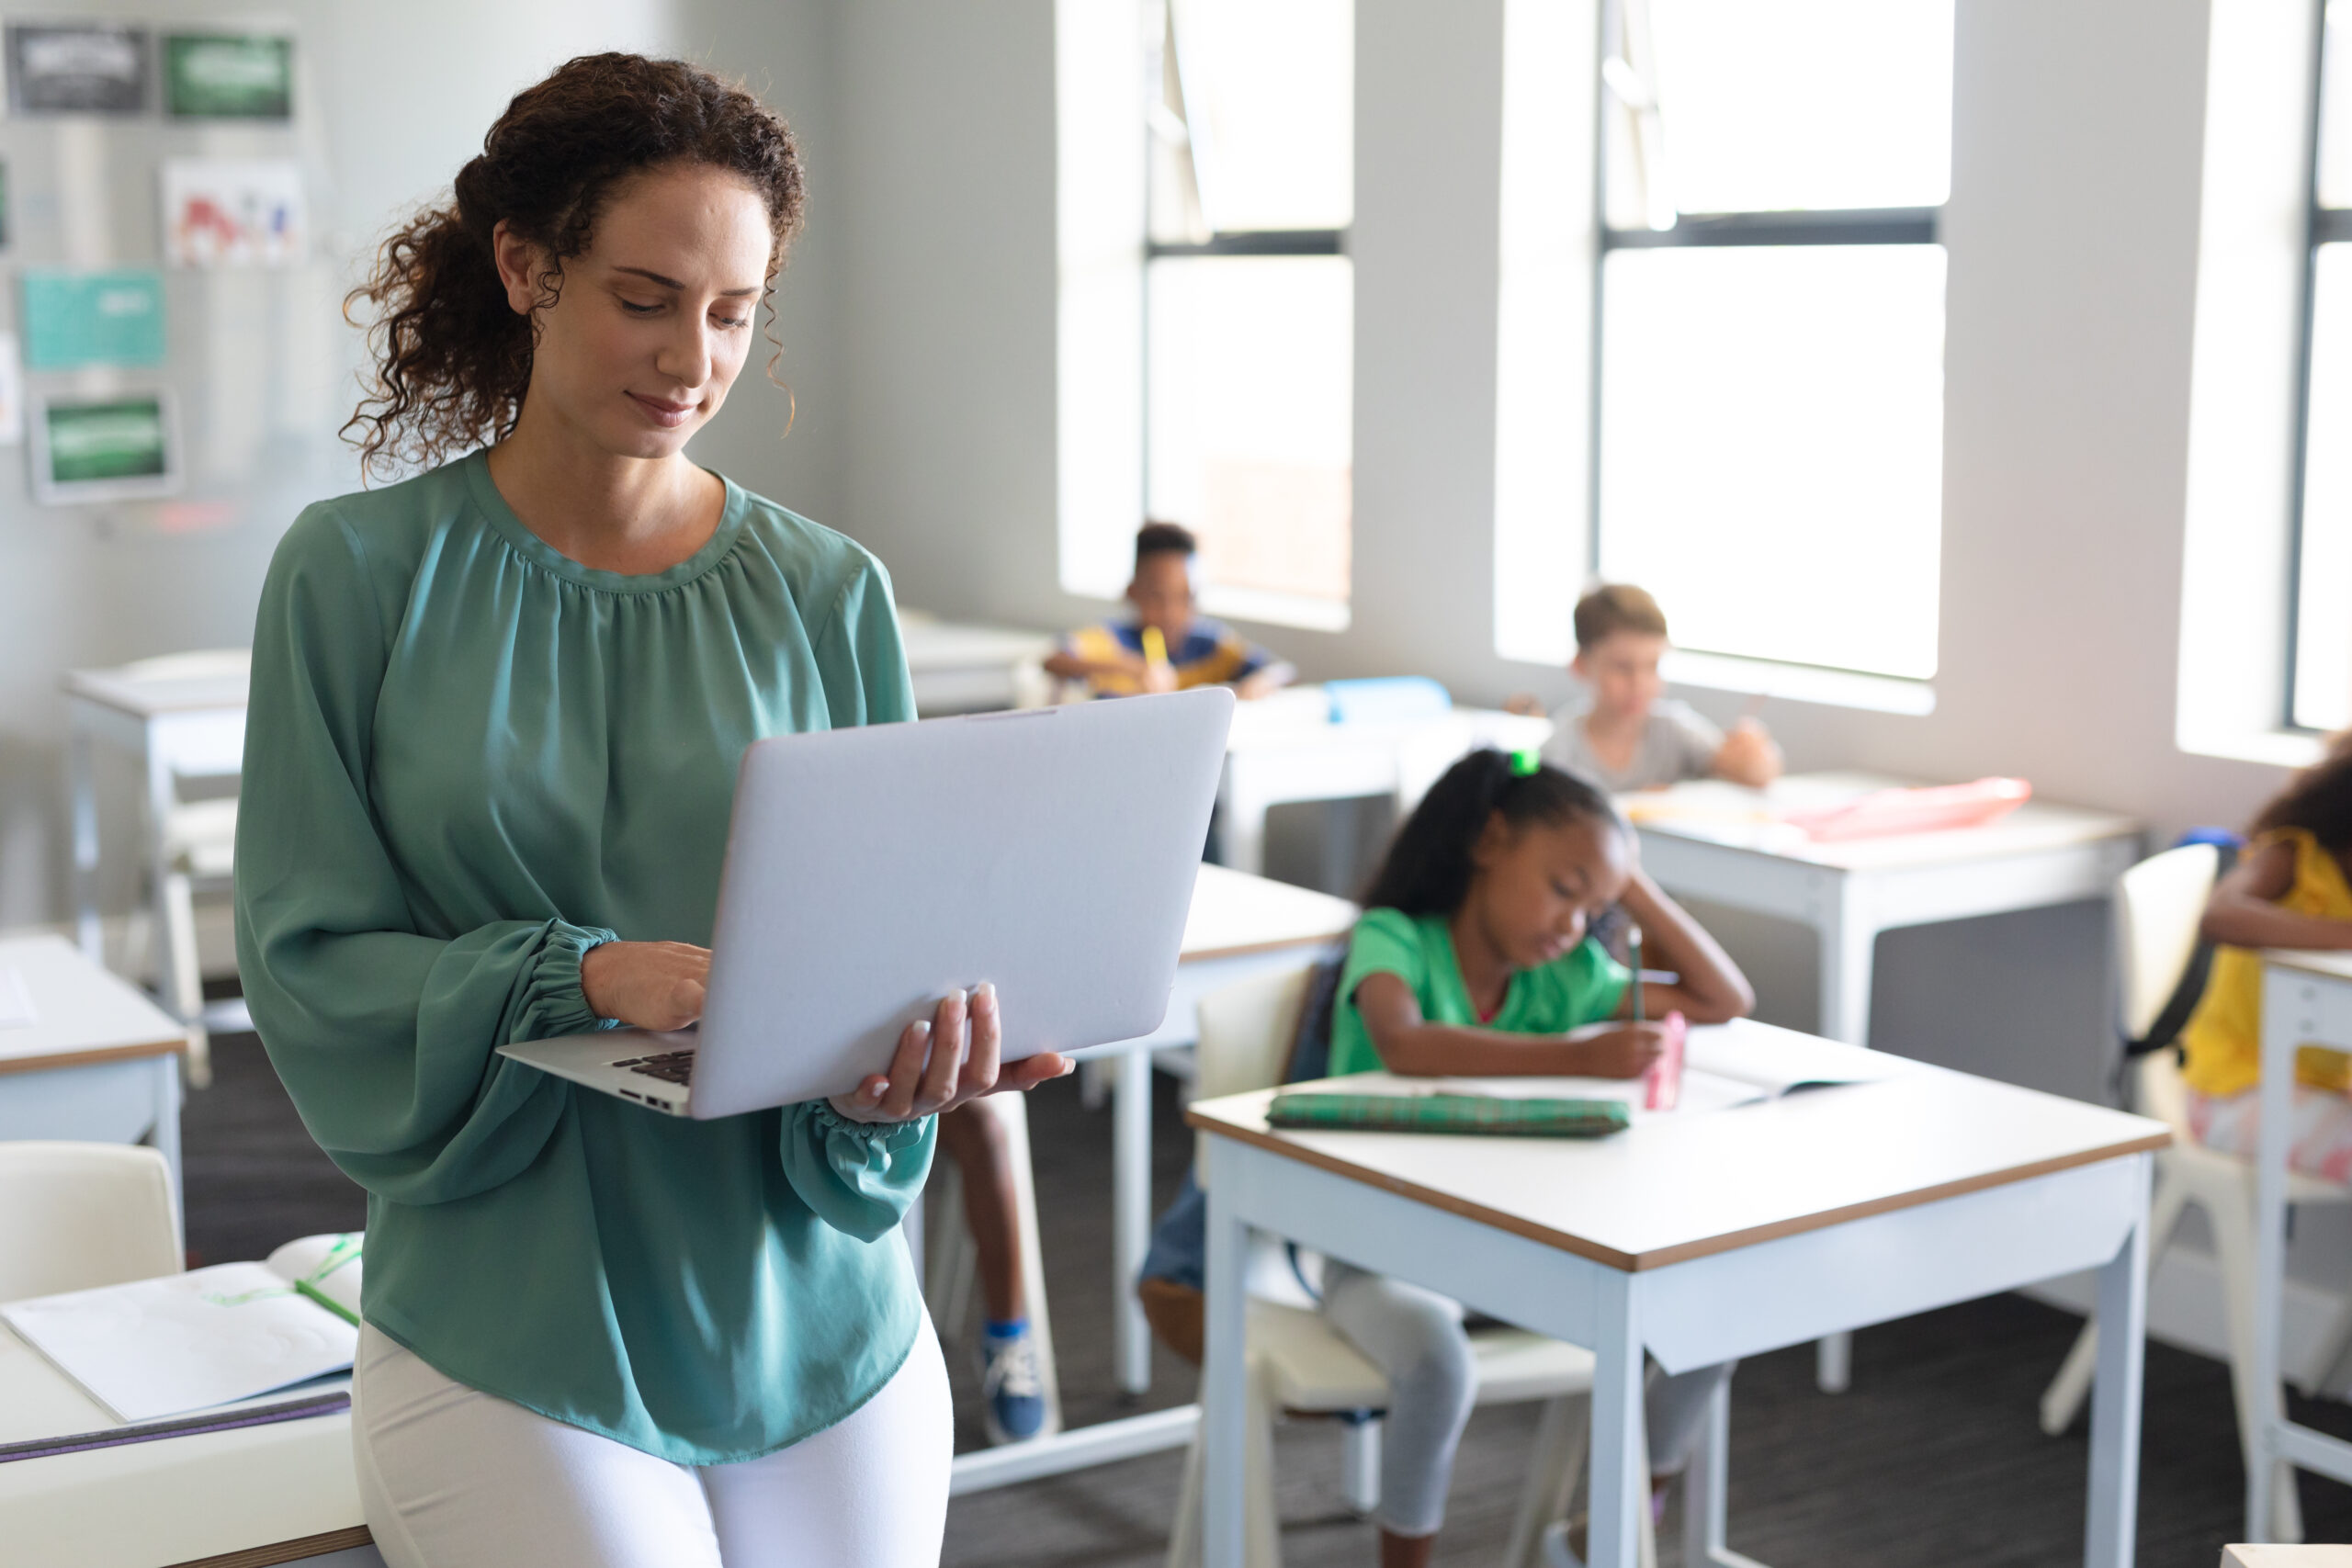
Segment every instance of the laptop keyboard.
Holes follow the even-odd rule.
[[[681,1050],[639,1057],[618,1060],[610,1065],[678,1086],[689,1085],[695,1051]]]

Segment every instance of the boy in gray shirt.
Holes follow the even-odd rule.
[[[1651,594],[1630,585],[1607,585],[1584,595],[1573,613],[1577,652],[1569,668],[1584,683],[1585,693],[1553,713],[1554,733],[1544,747],[1544,759],[1618,794],[1664,786],[1687,779],[1714,777],[1755,787],[1768,784],[1781,773],[1781,754],[1763,728],[1752,718],[1743,719],[1727,734],[1679,700],[1665,697],[1658,665],[1668,645],[1666,620]]]

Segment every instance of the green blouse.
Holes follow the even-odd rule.
[[[613,938],[708,943],[740,754],[771,734],[910,719],[913,703],[887,573],[857,545],[729,483],[718,531],[693,558],[660,574],[631,576],[583,568],[532,535],[502,500],[479,453],[408,481],[307,508],[277,549],[257,616],[236,864],[237,941],[245,993],[267,1051],[313,1137],[369,1195],[363,1315],[448,1377],[683,1464],[741,1461],[789,1445],[847,1416],[888,1382],[910,1350],[922,1309],[898,1224],[928,1175],[933,1123],[855,1124],[820,1102],[704,1122],[666,1118],[496,1056],[497,1044],[598,1028],[580,987],[582,953]]]
[[[1555,1034],[1612,1017],[1623,999],[1631,973],[1589,937],[1552,963],[1511,975],[1500,1011],[1491,1020],[1479,1020],[1462,977],[1446,915],[1433,913],[1414,917],[1392,907],[1367,909],[1353,931],[1337,996],[1329,1072],[1333,1077],[1381,1070],[1382,1061],[1354,998],[1358,987],[1371,973],[1396,973],[1413,991],[1425,1021],[1461,1027],[1486,1027],[1514,1033]]]

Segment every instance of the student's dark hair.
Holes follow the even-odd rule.
[[[451,201],[419,211],[385,241],[366,282],[345,299],[347,321],[364,304],[375,380],[343,432],[360,450],[364,469],[379,474],[437,462],[511,433],[529,381],[538,321],[513,310],[495,265],[492,236],[498,224],[542,248],[548,262],[538,281],[541,309],[555,304],[563,284],[563,262],[586,251],[603,209],[619,182],[645,171],[678,165],[705,165],[742,177],[765,206],[772,239],[766,280],[771,283],[802,216],[803,183],[796,145],[786,126],[745,90],[690,63],[625,53],[578,56],[514,97],[455,180]]]
[[[1612,636],[1622,632],[1667,637],[1667,620],[1653,595],[1632,584],[1608,584],[1593,589],[1579,599],[1573,611],[1574,636],[1579,652],[1589,650]]]
[[[1453,913],[1466,897],[1473,874],[1473,850],[1489,820],[1498,815],[1515,828],[1597,818],[1622,831],[1623,826],[1605,795],[1587,781],[1546,762],[1522,773],[1511,754],[1483,748],[1463,757],[1433,784],[1395,836],[1381,866],[1360,900],[1365,908],[1394,908],[1408,915]]]
[[[2310,832],[2328,853],[2340,855],[2352,846],[2352,728],[2331,737],[2322,760],[2294,774],[2287,787],[2263,808],[2249,830],[2256,835],[2279,829],[2301,829]]]
[[[1139,530],[1136,538],[1135,561],[1138,570],[1150,556],[1161,554],[1180,554],[1188,558],[1196,554],[1198,547],[1197,539],[1192,532],[1180,525],[1162,521],[1148,521]]]

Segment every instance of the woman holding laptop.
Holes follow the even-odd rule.
[[[787,129],[746,94],[690,65],[611,53],[575,60],[514,98],[439,207],[394,232],[354,302],[372,308],[376,387],[351,423],[368,466],[416,477],[306,509],[278,547],[258,612],[237,868],[237,943],[248,1000],[273,1062],[318,1142],[370,1195],[364,1325],[355,1377],[354,1443],[368,1521],[389,1563],[905,1567],[938,1558],[952,1440],[945,1371],[897,1227],[928,1172],[934,1113],[994,1089],[1025,1089],[1067,1068],[1050,1055],[999,1068],[994,995],[954,996],[904,1034],[890,1070],[832,1100],[706,1122],[672,1120],[497,1056],[499,1045],[616,1023],[672,1030],[697,1018],[738,758],[761,736],[913,716],[888,576],[858,546],[695,466],[683,452],[741,374],[802,205],[801,173]]]

